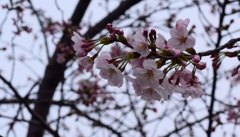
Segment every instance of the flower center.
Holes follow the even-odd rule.
[[[154,89],[150,88],[149,89],[148,88],[146,92],[148,93],[146,94],[153,94],[153,90]]]
[[[141,42],[139,46],[141,49],[146,49],[147,48],[147,44],[143,42]]]
[[[109,75],[111,76],[115,73],[116,73],[114,69],[110,68],[108,71]]]
[[[153,74],[152,70],[147,70],[146,74],[147,78],[153,78],[154,74]]]
[[[185,37],[178,37],[178,41],[181,43],[186,43],[187,38]]]

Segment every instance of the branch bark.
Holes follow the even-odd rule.
[[[208,111],[209,113],[209,119],[208,128],[206,132],[207,136],[207,137],[211,137],[212,136],[212,132],[213,126],[212,128],[213,122],[213,118],[215,117],[213,117],[215,101],[215,96],[217,88],[217,80],[218,72],[213,66],[213,80],[212,84],[211,99]],[[220,6],[222,11],[220,15],[218,28],[220,29],[223,25],[224,20],[226,13],[225,15],[226,9],[226,5],[227,7],[228,0],[224,0],[223,4],[220,4],[219,2],[219,6]],[[222,36],[222,31],[219,30],[218,33],[217,39],[217,43],[215,44],[215,48],[219,48],[221,41],[223,37]]]
[[[58,84],[64,77],[64,73],[66,65],[66,63],[61,64],[57,63],[56,59],[57,57],[57,52],[55,49],[55,52],[49,62],[46,68],[45,73],[40,85],[36,101],[47,100],[52,100],[55,90]],[[80,22],[90,2],[89,0],[81,0],[76,7],[76,8],[71,18],[73,26],[74,25],[78,25]],[[34,111],[35,113],[39,114],[44,121],[46,121],[49,111],[50,107],[50,103],[46,102],[46,103],[35,104]],[[40,127],[34,124],[30,123],[27,135],[27,137],[42,137],[44,132],[45,127]],[[61,39],[59,43],[71,43],[71,41],[66,34],[64,34]],[[32,116],[31,121],[36,121],[36,118]]]

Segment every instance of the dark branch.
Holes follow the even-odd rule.
[[[209,50],[205,52],[201,52],[197,54],[200,56],[208,56],[214,54],[212,53],[217,53],[226,48],[229,47],[233,46],[233,45],[239,41],[240,41],[240,37],[238,38],[232,39],[228,41],[228,42],[221,46],[219,46],[219,47],[212,50]]]

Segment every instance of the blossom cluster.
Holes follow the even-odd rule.
[[[83,79],[78,82],[78,89],[77,87],[76,93],[80,95],[78,99],[80,101],[84,104],[88,106],[88,105],[96,103],[99,105],[99,104],[103,104],[113,100],[113,97],[111,95],[107,94],[108,91],[104,88],[99,85],[97,80],[95,79]]]
[[[206,68],[206,63],[201,61],[201,57],[196,53],[193,47],[195,46],[195,40],[191,35],[187,28],[190,21],[188,18],[184,20],[180,19],[176,23],[175,27],[170,30],[170,34],[171,38],[167,40],[162,34],[158,33],[153,29],[148,32],[148,30],[138,31],[131,36],[131,39],[125,37],[123,31],[117,28],[113,28],[111,24],[106,25],[110,35],[94,40],[87,40],[80,36],[77,32],[73,32],[72,40],[74,41],[74,49],[78,58],[79,70],[91,71],[95,63],[96,68],[100,70],[100,75],[102,78],[107,80],[109,85],[119,87],[123,86],[123,79],[125,78],[132,83],[134,89],[136,94],[145,100],[166,100],[170,98],[173,93],[180,93],[184,98],[191,97],[195,98],[201,96],[204,92],[200,85],[199,79],[195,74],[197,70],[202,70]],[[128,52],[123,52],[118,56],[113,56],[108,52],[100,52],[105,46],[113,43],[120,43],[131,50]],[[130,64],[133,70],[131,75],[124,75],[123,72],[128,64]],[[96,53],[90,56],[89,52],[96,48]]]

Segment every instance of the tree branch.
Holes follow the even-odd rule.
[[[28,101],[24,98],[22,98],[14,86],[1,75],[0,74],[0,79],[12,90],[17,98],[20,102],[20,104],[24,104],[27,109],[32,116],[36,121],[40,121],[39,122],[43,127],[49,131],[49,133],[50,133],[56,137],[59,137],[58,133],[56,132],[52,129],[50,127],[44,120],[45,119],[43,119],[29,107],[28,103],[25,102]],[[34,123],[34,121],[31,122]]]
[[[50,100],[52,100],[55,90],[58,84],[63,78],[66,65],[66,63],[61,64],[57,63],[57,48],[53,56],[50,60],[46,68],[44,76],[41,82],[37,96],[37,102],[45,99]],[[71,18],[73,26],[74,25],[78,25],[82,19],[85,12],[88,6],[91,1],[87,0],[80,0],[76,7],[76,8]],[[35,104],[34,111],[40,115],[44,121],[46,121],[49,110],[51,104],[48,102],[45,103]],[[29,137],[42,137],[45,129],[30,123],[27,135]],[[71,45],[71,41],[67,34],[65,32],[59,43],[69,43],[69,45]],[[35,120],[34,116],[33,118],[32,116],[31,121],[35,121]]]
[[[205,52],[201,52],[197,54],[202,57],[203,56],[208,56],[214,54],[212,53],[217,53],[226,48],[230,46],[232,46],[236,43],[240,41],[240,37],[236,38],[230,40],[226,43],[224,45],[220,46],[219,47],[212,50],[209,50]]]
[[[119,137],[122,137],[121,133],[114,129],[110,126],[106,124],[105,124],[99,120],[97,120],[91,117],[80,110],[74,105],[72,105],[72,109],[76,111],[77,114],[82,116],[88,119],[96,124],[98,124],[98,126],[103,127],[109,130],[113,133]]]

